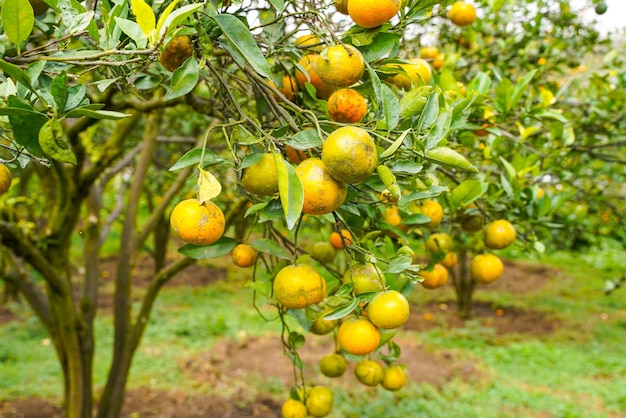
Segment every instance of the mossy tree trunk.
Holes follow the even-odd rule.
[[[466,249],[459,250],[459,262],[455,269],[451,271],[453,282],[455,288],[457,305],[457,315],[463,319],[469,319],[472,315],[473,294],[475,289],[475,283],[469,273],[469,264],[468,253]]]

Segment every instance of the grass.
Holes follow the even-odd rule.
[[[623,308],[624,288],[605,296],[603,286],[605,279],[621,272],[624,253],[616,249],[603,249],[582,256],[558,253],[542,261],[564,272],[551,278],[541,288],[519,295],[502,292],[480,292],[479,299],[484,302],[497,302],[501,305],[541,311],[551,318],[558,319],[563,326],[552,334],[537,336],[521,335],[499,336],[476,321],[469,322],[465,328],[434,328],[426,332],[406,331],[406,338],[416,338],[433,353],[451,352],[456,360],[473,363],[475,372],[468,376],[454,376],[440,387],[414,381],[399,393],[389,393],[379,388],[367,389],[339,383],[332,384],[336,395],[333,417],[517,417],[521,416],[578,417],[616,417],[626,409],[626,357],[622,354],[626,343],[626,313]],[[245,276],[240,270],[229,275],[231,279],[205,288],[178,287],[165,289],[157,303],[149,326],[133,365],[129,386],[200,393],[211,389],[190,380],[183,371],[183,363],[209,350],[213,344],[224,339],[242,340],[250,336],[279,332],[279,322],[264,322],[251,305],[251,292],[243,286]],[[60,370],[46,334],[27,308],[12,305],[19,319],[0,326],[0,401],[32,396],[42,397],[58,402],[61,391]],[[112,339],[111,316],[101,316],[97,322],[96,333],[99,342],[95,367],[95,380],[99,387],[104,383],[109,364]],[[254,393],[264,393],[283,400],[288,390],[279,380],[251,378],[245,382]],[[416,292],[415,299],[422,303],[453,297],[450,290],[443,294]]]

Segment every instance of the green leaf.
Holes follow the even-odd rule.
[[[257,239],[249,244],[258,251],[261,252],[266,253],[278,258],[288,260],[291,258],[285,249],[279,245],[276,241],[269,239]]]
[[[35,156],[43,158],[44,154],[39,143],[38,137],[40,129],[48,120],[47,116],[33,110],[30,106],[22,102],[15,96],[8,96],[8,103],[10,107],[6,108],[0,108],[0,112],[11,110],[12,112],[8,113],[9,119],[13,132],[13,137],[16,143],[24,147],[29,152]]]
[[[399,47],[399,40],[401,39],[401,35],[387,32],[381,32],[376,35],[371,43],[367,45],[360,46],[359,49],[363,56],[366,62],[374,62],[386,57],[389,57],[397,55],[397,51]]]
[[[426,224],[430,222],[431,218],[425,215],[421,214],[413,214],[402,220],[404,221],[402,222],[407,225],[417,225]]]
[[[428,98],[432,90],[432,85],[415,87],[403,95],[400,100],[401,116],[403,118],[410,118],[419,114],[424,108],[428,100]]]
[[[566,118],[560,113],[554,110],[545,110],[535,114],[536,117],[548,119],[555,120],[562,123],[567,123],[568,119]]]
[[[296,350],[300,348],[304,345],[305,341],[305,336],[300,333],[293,331],[289,333],[288,340],[288,344],[291,348]]]
[[[484,72],[479,72],[477,75],[470,83],[467,87],[467,94],[468,96],[475,92],[479,94],[486,95],[489,91],[491,84],[491,80]]]
[[[401,256],[393,259],[387,268],[386,273],[395,274],[401,273],[412,264],[412,258],[409,256]]]
[[[131,0],[131,4],[132,12],[135,15],[137,23],[145,36],[150,40],[152,45],[155,38],[156,19],[155,15],[150,5],[149,5],[143,0]]]
[[[517,172],[515,168],[514,168],[512,164],[511,164],[502,157],[499,157],[499,158],[503,165],[509,178],[512,179],[516,178]]]
[[[467,159],[457,152],[447,147],[438,147],[430,150],[427,154],[427,158],[432,161],[441,165],[459,169],[464,171],[477,173],[478,171]]]
[[[63,138],[63,128],[60,122],[55,119],[51,119],[43,125],[39,132],[39,137],[38,137],[41,148],[45,154],[56,161],[76,164],[77,162],[76,158],[69,145]]]
[[[202,154],[202,148],[197,148],[189,151],[184,154],[168,171],[174,171],[190,166],[199,165]],[[206,149],[204,156],[204,163],[202,168],[225,161],[216,154],[210,150]]]
[[[195,58],[192,56],[185,61],[182,66],[176,69],[173,74],[169,88],[164,98],[166,101],[183,96],[192,91],[199,81],[199,65]]]
[[[482,196],[488,190],[488,184],[480,181],[472,179],[473,180],[466,180],[453,189],[449,196],[452,207],[458,208],[467,205]]]
[[[177,10],[171,13],[162,23],[158,32],[158,39],[162,38],[166,33],[170,32],[170,28],[175,28],[184,21],[191,15],[197,11],[202,8],[204,3],[199,3],[195,4],[191,4],[184,6]]]
[[[235,16],[228,14],[219,14],[211,17],[213,17],[222,30],[226,41],[231,46],[231,50],[239,55],[239,58],[249,63],[256,72],[265,77],[272,79],[270,66],[265,58],[249,30],[243,22]]]
[[[221,257],[229,253],[236,246],[238,242],[232,238],[222,237],[219,240],[212,244],[203,246],[192,244],[186,244],[177,251],[186,256],[197,260]]]
[[[296,149],[304,150],[317,147],[322,146],[322,142],[315,129],[305,129],[293,135],[292,140],[285,141],[286,144],[291,146]]]
[[[26,72],[23,71],[18,67],[14,65],[3,60],[0,60],[0,70],[7,74],[14,79],[30,89],[32,89],[31,79]]]
[[[69,93],[67,87],[67,74],[64,72],[60,72],[53,80],[51,87],[51,94],[53,95],[54,101],[58,110],[63,111],[66,105]]]
[[[348,304],[341,306],[329,313],[324,316],[324,320],[335,320],[343,318],[349,315],[359,306],[360,302],[360,298],[353,298]]]
[[[382,99],[384,119],[379,120],[379,124],[385,128],[388,132],[394,129],[397,125],[400,119],[401,108],[398,100],[396,96],[390,88],[385,83],[381,87],[382,95]]]
[[[376,103],[377,113],[376,117],[380,117],[383,113],[382,99],[383,97],[382,87],[382,83],[376,72],[366,61],[365,63],[366,67],[372,83],[372,85],[376,99]]]
[[[94,110],[87,108],[77,108],[70,111],[65,116],[69,118],[82,117],[88,117],[93,119],[104,120],[117,120],[125,118],[131,116],[130,114],[126,114],[114,111],[100,110]]]
[[[279,193],[287,224],[289,230],[293,229],[297,223],[302,211],[304,197],[304,193],[302,185],[297,175],[294,167],[283,159],[282,154],[278,153],[273,153],[278,183]]]
[[[114,17],[118,27],[128,36],[133,40],[138,48],[145,48],[148,43],[148,39],[140,27],[137,23],[130,20],[118,17]]]
[[[270,2],[275,9],[276,9],[277,13],[281,13],[284,11],[285,7],[285,1],[283,0],[270,0]]]
[[[396,139],[392,145],[383,151],[380,156],[380,159],[384,159],[393,155],[402,144],[404,140],[408,134],[411,130],[412,129],[407,129]]]
[[[34,27],[34,14],[33,9],[29,2],[24,0],[4,0],[1,11],[2,15],[2,24],[7,38],[12,42],[17,45],[18,53],[20,53],[20,47],[21,43],[28,39]]]
[[[422,132],[422,130],[430,127],[437,119],[439,112],[439,96],[436,91],[432,91],[428,98],[425,106],[417,122],[415,131],[418,133]]]
[[[156,25],[156,33],[159,34],[159,39],[162,35],[162,30],[165,23],[175,7],[177,6],[179,0],[173,0],[167,7],[163,12],[159,18]]]
[[[536,73],[537,73],[538,69],[533,69],[525,75],[515,87],[509,103],[509,110],[517,105],[523,94],[527,89],[528,84],[531,82]]]
[[[430,150],[438,145],[442,139],[446,137],[450,129],[452,121],[452,113],[445,111],[440,113],[438,117],[434,128],[430,131],[428,136],[426,140],[426,150]]]

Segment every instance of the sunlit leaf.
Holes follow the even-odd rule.
[[[38,138],[41,148],[45,154],[56,161],[76,164],[77,162],[76,158],[67,141],[63,137],[63,128],[61,123],[55,119],[51,119],[41,127]]]
[[[251,242],[250,245],[258,251],[269,254],[278,258],[288,260],[291,258],[287,251],[282,247],[275,241],[271,239],[258,239]]]
[[[222,189],[222,185],[212,173],[201,168],[198,168],[199,172],[198,185],[198,200],[202,203],[209,201],[217,196],[221,193]]]
[[[478,170],[463,156],[457,152],[447,147],[438,147],[430,150],[427,155],[428,159],[441,165],[459,169],[470,172],[478,172]]]
[[[153,42],[156,24],[156,20],[155,15],[150,5],[149,5],[143,0],[131,0],[131,5],[132,11],[136,18],[137,23],[146,37]]]
[[[185,61],[182,66],[176,69],[173,74],[169,88],[164,98],[166,100],[171,100],[185,95],[193,90],[199,81],[199,68],[198,63],[194,57],[192,56]]]
[[[280,199],[283,208],[288,229],[293,229],[297,223],[302,211],[304,199],[304,193],[302,185],[293,166],[284,160],[281,153],[275,153],[273,154],[277,177]]]
[[[34,14],[33,9],[29,2],[24,0],[4,0],[1,11],[2,23],[5,34],[10,41],[17,45],[19,54],[21,43],[28,39],[34,27]]]

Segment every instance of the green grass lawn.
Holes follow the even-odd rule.
[[[400,392],[390,393],[379,388],[369,389],[342,381],[324,380],[336,391],[334,417],[623,417],[626,410],[626,288],[607,295],[603,293],[604,280],[621,271],[624,253],[610,249],[585,255],[556,254],[541,262],[561,270],[558,275],[548,277],[540,287],[516,295],[503,290],[477,292],[478,301],[497,303],[501,306],[540,312],[546,320],[558,321],[553,332],[541,334],[497,334],[479,321],[470,321],[463,327],[433,327],[426,331],[405,331],[402,338],[414,339],[434,355],[452,352],[452,363],[472,363],[473,371],[468,374],[454,373],[439,386],[412,379],[410,384]],[[245,287],[245,275],[240,270],[230,273],[226,280],[204,288],[183,286],[166,288],[157,303],[149,326],[133,365],[129,386],[200,393],[210,393],[210,386],[190,379],[183,366],[185,362],[209,351],[213,345],[226,339],[238,341],[257,335],[273,335],[278,338],[279,322],[263,320],[251,305],[251,291]],[[17,318],[0,327],[0,402],[35,396],[59,403],[62,384],[60,372],[52,346],[43,329],[27,308],[17,305],[10,305]],[[97,320],[98,345],[95,368],[95,379],[99,388],[104,383],[109,364],[112,339],[111,317],[104,315]],[[267,394],[282,402],[290,388],[279,380],[244,377],[241,384],[254,393]],[[419,288],[412,299],[418,306],[452,297],[450,289],[442,293],[425,292]],[[412,352],[404,352],[402,359],[411,356]],[[228,396],[227,388],[219,393]]]

